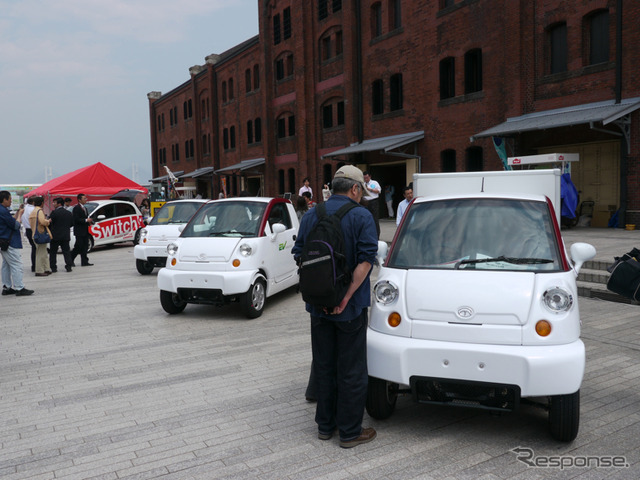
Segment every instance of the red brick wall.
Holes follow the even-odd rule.
[[[343,0],[340,12],[330,12],[325,19],[318,20],[317,1],[259,0],[259,41],[245,50],[229,53],[221,63],[207,66],[207,71],[151,104],[152,118],[173,103],[178,106],[179,126],[167,129],[152,137],[154,151],[166,144],[170,169],[171,142],[181,144],[181,161],[175,170],[189,170],[183,156],[184,138],[200,139],[202,134],[211,131],[213,147],[210,160],[217,169],[249,158],[266,157],[265,180],[266,194],[276,195],[278,170],[294,168],[297,185],[301,185],[303,177],[310,176],[315,192],[321,189],[323,164],[330,163],[334,172],[339,160],[321,160],[320,153],[366,139],[424,130],[424,139],[417,144],[423,172],[433,172],[441,170],[441,151],[455,150],[457,171],[466,170],[465,160],[468,148],[482,147],[485,170],[502,168],[490,138],[470,142],[470,137],[515,116],[615,98],[615,36],[616,0],[582,0],[564,3],[553,0],[461,0],[446,9],[439,9],[440,2],[402,0],[401,28],[392,30],[389,25],[389,0],[360,0],[361,10],[356,12],[356,0]],[[622,98],[640,97],[640,65],[637,46],[640,42],[640,2],[624,1]],[[610,62],[595,66],[585,65],[586,51],[583,25],[586,14],[605,8],[610,12]],[[537,147],[607,138],[584,127],[526,134],[508,142],[517,154],[533,153]],[[549,76],[547,28],[560,21],[567,23],[568,51],[568,71]],[[633,115],[631,153],[628,158],[628,208],[640,210],[639,117]],[[482,49],[483,90],[470,94],[464,94],[464,56],[470,49]],[[218,98],[210,104],[215,111],[208,122],[183,122],[182,102],[186,99],[208,93]],[[343,98],[345,103],[345,127],[322,130],[322,106],[329,100]],[[449,56],[455,60],[455,97],[440,101],[439,62]],[[291,7],[292,37],[273,45],[273,16]],[[342,31],[343,54],[327,60],[321,58],[322,37]],[[390,112],[389,89],[391,75],[403,74],[403,110]],[[276,140],[276,119],[284,113],[296,115],[296,138]],[[293,55],[294,75],[281,81],[275,81],[275,61],[283,55]],[[384,87],[384,113],[372,115],[372,81],[382,79]],[[247,145],[246,120],[262,118],[262,143]],[[260,90],[246,94],[244,87],[245,69],[260,65]],[[371,15],[372,4],[381,2],[382,35],[373,39]],[[232,125],[236,127],[236,147],[232,152],[222,149],[222,129]],[[221,81],[234,78],[235,100],[224,105],[220,100]],[[296,163],[275,165],[275,157],[297,159]],[[357,46],[361,45],[362,70],[359,84]],[[378,162],[379,155],[370,155],[351,160]],[[357,18],[361,18],[361,43],[357,35]],[[362,119],[358,118],[358,106],[361,99]],[[204,158],[194,160],[200,167]]]

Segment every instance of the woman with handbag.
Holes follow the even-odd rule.
[[[51,221],[46,217],[42,208],[44,201],[43,197],[36,197],[33,202],[34,208],[29,217],[29,221],[33,232],[33,240],[36,245],[35,276],[46,276],[51,274],[47,245],[51,239],[51,233],[48,227]]]

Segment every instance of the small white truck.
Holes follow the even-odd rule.
[[[376,283],[367,340],[369,380],[367,411],[372,418],[383,419],[392,415],[398,394],[409,393],[420,403],[473,407],[494,411],[516,411],[524,398],[548,409],[551,435],[561,441],[571,441],[576,437],[579,425],[580,391],[585,365],[585,349],[580,337],[580,318],[577,299],[576,277],[582,264],[595,256],[595,247],[584,243],[573,244],[569,258],[562,239],[559,224],[560,200],[560,169],[414,175],[415,198],[405,213],[390,248],[381,241],[378,254],[381,266]]]

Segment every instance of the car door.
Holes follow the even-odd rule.
[[[98,245],[117,242],[117,237],[114,219],[115,219],[116,212],[114,203],[109,203],[107,204],[98,206],[90,215],[93,221],[90,231],[94,238],[95,245]]]
[[[136,231],[138,227],[137,213],[133,205],[129,203],[122,202],[115,205],[116,209],[115,218],[116,229],[118,233],[118,237],[124,241],[133,240]]]
[[[267,244],[265,249],[267,256],[264,260],[266,266],[273,274],[273,279],[276,283],[284,281],[297,274],[297,267],[293,259],[292,250],[294,242],[294,237],[297,232],[285,203],[276,203],[272,205],[267,218],[267,230],[271,233],[273,224],[280,223],[286,226],[286,231],[279,233],[273,241],[270,234],[262,239]]]

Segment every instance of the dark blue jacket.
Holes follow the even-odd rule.
[[[377,251],[378,237],[373,217],[369,210],[363,207],[350,210],[343,218],[341,222],[344,237],[347,262],[352,271],[361,263],[366,262],[374,264]],[[348,321],[360,315],[363,309],[369,307],[371,302],[370,283],[370,273],[349,301],[344,311],[338,315],[325,314],[321,309],[306,303],[306,309],[311,315],[337,321]],[[318,219],[316,209],[312,207],[302,218],[295,244],[292,250],[294,257],[298,258],[302,253],[306,237]],[[342,205],[354,201],[344,195],[333,195],[325,202],[327,214],[334,214]]]
[[[9,245],[14,248],[22,248],[22,243],[20,229],[20,223],[13,217],[8,209],[2,205],[0,205],[0,238],[9,239]]]

